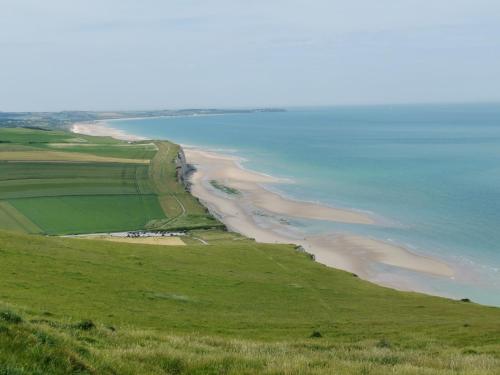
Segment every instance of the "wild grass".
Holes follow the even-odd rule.
[[[179,335],[98,324],[88,320],[80,321],[58,320],[47,314],[25,313],[21,316],[9,309],[9,314],[17,318],[13,321],[0,319],[0,374],[66,374],[70,373],[87,374],[331,374],[425,374],[451,375],[460,374],[496,374],[500,364],[500,359],[496,354],[470,348],[465,351],[454,347],[444,348],[431,342],[420,348],[388,347],[381,348],[376,341],[344,342],[320,338],[270,342],[195,334]]]
[[[322,266],[288,245],[271,245],[230,239],[208,240],[209,245],[169,246],[165,247],[119,243],[106,241],[43,237],[0,233],[0,299],[18,306],[51,313],[60,318],[69,317],[76,320],[90,319],[105,325],[134,327],[138,329],[151,329],[178,334],[198,334],[274,341],[307,339],[315,331],[319,331],[323,339],[351,342],[387,340],[390,346],[416,349],[431,343],[462,348],[497,345],[500,332],[500,309],[413,293],[405,293],[377,286],[354,277],[349,273]]]

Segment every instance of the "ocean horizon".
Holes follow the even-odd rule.
[[[500,306],[500,127],[500,104],[467,104],[419,105],[399,105],[292,108],[284,112],[263,112],[209,116],[197,116],[110,120],[106,121],[110,127],[135,135],[155,139],[168,139],[178,143],[212,150],[241,157],[244,168],[286,179],[289,183],[276,184],[265,187],[291,198],[371,213],[380,222],[376,226],[340,224],[317,220],[290,219],[290,224],[306,234],[345,233],[358,234],[401,245],[416,253],[441,259],[455,266],[460,274],[460,278],[450,279],[416,273],[385,265],[378,271],[390,274],[404,274],[428,293],[456,298],[467,298],[483,304]]]

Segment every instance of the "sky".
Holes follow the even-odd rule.
[[[278,107],[359,104],[468,102],[500,102],[500,0],[494,0],[143,0],[0,0],[0,111],[115,110],[224,107]]]

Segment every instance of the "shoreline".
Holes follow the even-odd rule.
[[[72,124],[70,130],[72,133],[85,135],[98,136],[106,136],[121,140],[128,141],[140,141],[145,140],[148,138],[132,135],[127,133],[121,130],[106,126],[99,122],[104,122],[107,120],[97,120],[99,121],[87,122],[79,122]]]
[[[449,279],[455,277],[455,270],[447,263],[437,258],[417,254],[400,245],[361,235],[346,233],[314,235],[310,236],[289,224],[288,219],[299,218],[314,220],[324,220],[338,223],[364,225],[376,225],[377,221],[373,215],[359,211],[336,208],[312,202],[307,202],[290,199],[262,186],[264,184],[273,184],[286,183],[285,180],[246,169],[240,165],[241,158],[196,148],[183,146],[187,161],[195,166],[196,170],[191,176],[191,193],[195,196],[221,221],[231,230],[260,242],[296,244],[314,256],[316,261],[327,266],[351,272],[364,279],[380,285],[400,290],[433,293],[422,285],[399,273],[381,272],[378,266],[395,267],[399,270],[420,273],[418,274]],[[72,125],[71,131],[78,134],[108,136],[128,141],[146,140],[144,137],[138,137],[99,123],[76,123]],[[214,181],[219,184],[219,188],[214,186]]]
[[[281,183],[281,180],[238,167],[237,158],[195,148],[184,148],[186,159],[197,168],[191,177],[191,192],[231,230],[238,232],[259,242],[276,243],[293,243],[301,246],[308,252],[314,255],[316,261],[327,266],[351,272],[366,280],[401,290],[422,291],[421,287],[402,279],[387,278],[380,274],[374,266],[378,264],[439,277],[452,278],[455,274],[451,266],[439,259],[413,253],[402,246],[369,237],[347,233],[316,235],[310,236],[289,225],[288,218],[298,218],[364,225],[376,225],[374,218],[362,212],[333,208],[315,203],[290,200],[260,185],[266,183]],[[213,186],[212,181],[218,181],[228,188],[238,192],[237,194],[227,194]]]

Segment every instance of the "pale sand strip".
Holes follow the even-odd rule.
[[[281,181],[273,177],[246,170],[240,167],[237,163],[237,159],[208,152],[195,149],[185,149],[186,156],[189,162],[193,164],[198,165],[202,168],[202,173],[206,176],[210,176],[209,180],[216,180],[221,182],[225,185],[238,190],[244,193],[244,198],[248,197],[252,205],[258,208],[270,211],[274,213],[294,217],[325,220],[345,223],[358,224],[375,224],[374,220],[369,215],[353,211],[329,207],[313,203],[296,201],[284,198],[278,194],[265,189],[259,184],[266,183],[277,183]]]
[[[0,151],[0,160],[5,161],[34,161],[38,162],[49,161],[55,161],[59,162],[63,161],[78,162],[102,162],[125,163],[145,164],[149,164],[150,161],[146,159],[134,159],[110,157],[106,157],[85,153],[72,152],[50,151]]]
[[[141,137],[128,134],[121,130],[110,127],[98,122],[88,123],[83,122],[73,124],[71,130],[73,133],[80,134],[95,136],[107,136],[122,140],[129,141],[134,141],[145,140],[146,138]]]
[[[449,277],[453,277],[454,273],[450,266],[445,263],[435,259],[413,253],[401,246],[370,238],[354,235],[343,234],[343,235],[308,238],[305,242],[305,247],[311,250],[315,255],[317,260],[322,263],[329,265],[333,264],[342,265],[340,268],[354,272],[367,279],[372,279],[376,277],[376,273],[370,265],[374,262],[438,276]]]
[[[373,265],[377,263],[444,277],[452,277],[454,273],[450,266],[438,260],[415,254],[400,246],[369,238],[354,235],[318,236],[305,238],[285,222],[287,216],[327,220],[346,223],[374,224],[374,220],[369,215],[347,210],[341,210],[312,203],[289,200],[260,186],[263,183],[277,183],[278,179],[241,168],[236,158],[196,149],[185,148],[185,153],[188,161],[198,167],[191,178],[193,194],[197,197],[232,230],[261,242],[278,243],[293,243],[301,245],[309,252],[315,255],[317,261],[326,265],[356,273],[361,277],[400,289],[412,289],[412,285],[403,285],[403,281],[384,283]],[[211,179],[227,186],[239,190],[240,194],[225,194],[210,184]]]

